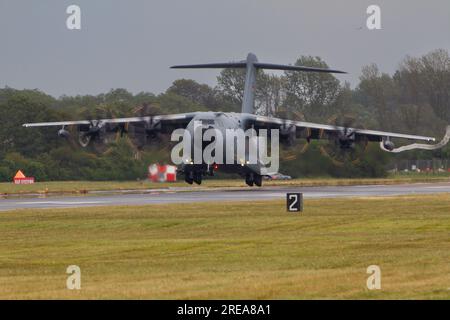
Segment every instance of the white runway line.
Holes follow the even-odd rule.
[[[449,187],[445,186],[429,186],[425,188],[432,189],[446,189]]]
[[[87,204],[85,205],[93,204],[97,204],[108,203],[104,201],[92,201],[80,202],[56,201],[36,201],[34,202],[16,202],[13,204],[20,205],[46,205],[82,205]]]

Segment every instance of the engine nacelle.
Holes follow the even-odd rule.
[[[388,140],[384,140],[386,141],[383,141],[383,146],[386,150],[391,151],[395,149],[395,145],[392,141]]]
[[[353,147],[356,140],[356,136],[354,131],[348,128],[342,128],[344,129],[338,131],[337,140],[338,143],[340,148],[345,150],[350,149]]]
[[[68,137],[69,139],[70,135],[69,131],[67,131],[67,130],[63,128],[64,129],[59,130],[58,133],[58,137],[67,139]]]
[[[355,139],[352,137],[348,137],[340,136],[338,139],[339,147],[344,150],[346,150],[350,149],[354,146],[355,142]]]

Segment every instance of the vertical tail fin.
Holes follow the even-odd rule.
[[[257,71],[255,65],[258,61],[256,55],[250,53],[247,58],[246,63],[246,78],[245,82],[244,95],[242,104],[242,108],[241,112],[244,113],[253,114],[254,112],[255,103],[256,81],[256,75]]]

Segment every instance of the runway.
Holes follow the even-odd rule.
[[[20,209],[76,208],[98,206],[128,206],[157,204],[205,202],[256,201],[280,199],[284,199],[287,193],[293,193],[298,192],[303,193],[305,198],[325,198],[358,197],[387,196],[417,194],[450,193],[450,183],[435,183],[431,184],[421,184],[354,186],[302,187],[276,187],[248,188],[225,190],[220,189],[197,191],[190,191],[189,187],[174,190],[170,189],[133,194],[107,194],[83,196],[66,196],[0,199],[0,211],[6,211]]]

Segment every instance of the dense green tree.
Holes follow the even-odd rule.
[[[224,97],[221,91],[217,89],[204,84],[200,84],[193,80],[182,79],[180,80],[176,80],[172,85],[166,92],[168,94],[175,94],[179,96],[183,97],[203,107],[208,110],[215,111],[236,111],[235,105]]]
[[[282,104],[283,99],[284,79],[277,76],[266,74],[261,70],[258,69],[256,79],[257,83],[255,95],[255,110],[257,114],[266,115],[275,115]],[[246,73],[245,69],[224,69],[218,77],[218,90],[222,93],[225,100],[227,99],[236,106],[235,109],[240,110],[242,105],[245,83],[245,77]]]
[[[183,79],[175,81],[165,93],[157,95],[148,92],[132,93],[124,89],[114,89],[104,94],[54,98],[37,90],[17,90],[7,87],[0,90],[0,181],[10,181],[17,170],[22,169],[27,175],[34,176],[39,180],[89,180],[136,179],[145,177],[148,164],[158,162],[167,164],[170,160],[170,144],[167,137],[159,136],[151,140],[151,145],[142,150],[133,145],[134,139],[113,134],[110,144],[100,150],[94,147],[83,149],[75,143],[78,134],[75,129],[70,143],[57,137],[58,128],[22,128],[23,123],[84,119],[155,115],[199,111],[240,111],[246,72],[241,69],[225,69],[218,78],[218,86],[214,88],[196,81]],[[348,116],[354,117],[354,125],[369,128],[430,135],[440,137],[444,128],[450,121],[450,61],[448,51],[437,50],[420,57],[406,57],[393,76],[381,72],[375,64],[364,67],[358,86],[353,90],[348,83],[341,84],[332,74],[323,74],[288,72],[280,76],[259,71],[257,76],[256,113],[290,119],[325,122]],[[394,159],[409,158],[450,158],[450,146],[434,152],[415,151],[393,156],[381,151],[376,144],[371,144],[366,152],[357,163],[349,163],[339,166],[328,157],[320,152],[320,147],[327,143],[315,141],[305,153],[302,141],[296,147],[282,151],[282,171],[297,177],[319,175],[345,177],[368,176],[384,176],[387,162]],[[301,56],[295,64],[327,68],[326,62],[317,57]]]
[[[393,115],[395,114],[396,102],[398,94],[393,80],[391,76],[385,73],[381,73],[375,63],[367,66],[363,67],[359,85],[357,89],[364,98],[364,102],[367,107],[371,109],[373,114],[377,118],[379,127],[384,130],[395,130],[396,127]]]
[[[51,129],[37,130],[31,134],[29,129],[24,128],[22,124],[31,122],[54,121],[59,120],[57,112],[50,108],[54,101],[51,97],[44,95],[39,92],[24,90],[26,91],[16,91],[9,93],[7,98],[0,106],[0,118],[2,121],[0,128],[0,158],[9,152],[20,152],[27,156],[35,156],[51,147],[53,147],[57,144],[56,133],[50,138],[48,134]]]
[[[285,81],[286,99],[284,103],[287,109],[294,109],[299,111],[306,116],[307,120],[322,120],[332,113],[331,107],[335,103],[340,91],[340,84],[333,74],[325,73],[314,73],[290,71],[285,71]],[[328,64],[319,57],[303,56],[296,61],[295,65],[302,66],[324,68],[328,68]]]

